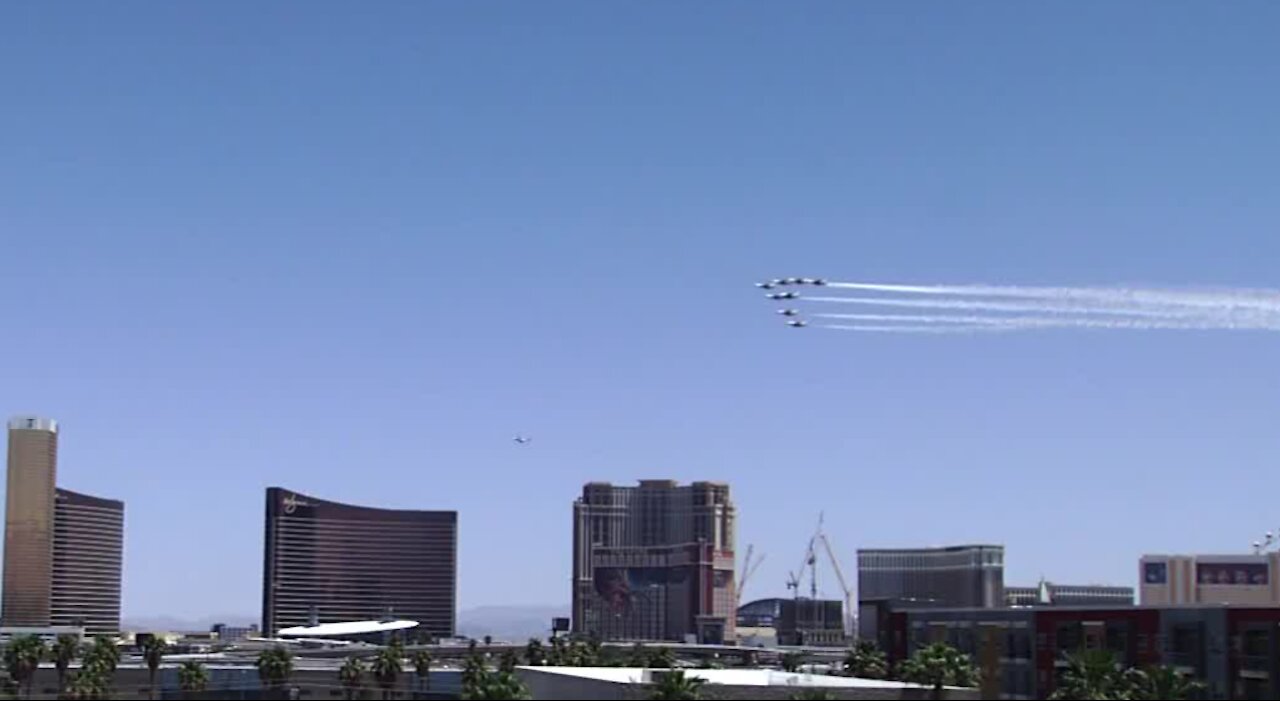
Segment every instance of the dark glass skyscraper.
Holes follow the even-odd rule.
[[[51,625],[83,627],[89,635],[114,635],[119,633],[124,521],[124,504],[120,501],[105,499],[57,488],[56,495],[50,621]]]
[[[419,632],[439,637],[452,636],[455,631],[457,512],[380,509],[330,502],[273,486],[266,491],[266,512],[263,604],[263,633],[269,636],[284,628],[311,624],[380,619],[387,616],[420,622]]]

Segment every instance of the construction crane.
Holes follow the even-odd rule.
[[[800,599],[800,589],[806,566],[809,570],[809,589],[810,599],[816,602],[818,596],[817,573],[818,548],[819,544],[835,574],[843,595],[843,613],[842,628],[846,636],[854,634],[854,618],[853,605],[855,593],[846,580],[833,547],[824,530],[824,514],[820,513],[817,529],[807,544],[802,565],[794,571],[788,574],[787,587],[792,590],[796,599]]]
[[[749,544],[742,565],[742,570],[739,576],[738,582],[735,588],[735,613],[741,605],[741,602],[744,589],[748,582],[765,558],[763,554],[757,559],[753,560],[754,550],[754,545]]]

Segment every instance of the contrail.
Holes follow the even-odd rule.
[[[841,324],[829,324],[818,327],[820,328],[849,331],[884,333],[928,334],[965,334],[987,332],[1013,331],[1015,329],[986,326],[968,326],[908,325],[882,325],[860,324],[847,325]]]
[[[1024,330],[1062,328],[1124,329],[1141,330],[1280,330],[1280,319],[1246,321],[1227,319],[1133,319],[1056,316],[1015,316],[1007,317],[985,316],[862,314],[823,313],[812,315],[821,318],[869,322],[897,322],[911,325],[899,328],[916,328],[925,324],[940,329],[961,329],[969,331]],[[890,324],[883,324],[882,331],[898,328]]]
[[[1137,307],[1092,306],[1069,302],[1035,301],[982,301],[962,299],[909,299],[885,297],[815,297],[803,296],[798,299],[815,302],[840,303],[911,308],[1001,312],[1026,312],[1046,314],[1088,314],[1164,318],[1178,318],[1203,317],[1208,312],[1198,309],[1176,309]]]
[[[1221,310],[1246,309],[1280,313],[1280,290],[1242,290],[1200,291],[1115,287],[1044,287],[977,285],[915,285],[845,282],[829,282],[831,288],[906,294],[975,297],[995,297],[1088,302],[1112,305],[1155,305],[1205,308]]]

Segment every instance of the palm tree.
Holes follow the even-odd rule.
[[[346,698],[350,700],[359,698],[360,690],[363,685],[366,668],[362,661],[356,657],[348,657],[339,670],[339,680],[344,690]]]
[[[58,686],[60,691],[65,691],[67,687],[68,670],[71,664],[79,654],[80,642],[76,635],[61,634],[56,639],[51,652],[56,667],[58,679]]]
[[[293,658],[291,653],[281,645],[261,652],[256,662],[259,678],[276,696],[280,695],[280,689],[288,682],[293,670]]]
[[[499,664],[499,670],[505,672],[514,673],[515,669],[518,665],[518,657],[514,651],[508,649],[501,654]]]
[[[486,671],[481,671],[478,677],[469,682],[464,682],[461,698],[467,700],[489,701],[508,700],[523,700],[532,698],[528,690],[513,673],[500,671],[491,673]]]
[[[969,687],[976,686],[979,675],[968,657],[946,643],[935,643],[919,650],[902,665],[902,676],[904,681],[932,688],[931,698],[938,699],[944,698],[944,687],[950,686]]]
[[[703,679],[696,677],[687,677],[683,671],[672,671],[662,674],[654,685],[648,698],[658,701],[695,701],[700,698],[702,686],[706,683]]]
[[[413,658],[414,671],[418,679],[421,691],[430,691],[430,667],[432,660],[431,653],[424,649],[414,653]]]
[[[525,660],[527,665],[532,666],[540,666],[546,663],[546,655],[542,644],[540,640],[536,638],[530,638],[525,648]]]
[[[888,666],[886,657],[874,642],[867,640],[859,640],[847,653],[844,663],[844,670],[847,676],[871,679],[884,679],[888,673]]]
[[[1171,666],[1158,666],[1140,670],[1129,670],[1126,675],[1130,687],[1129,698],[1139,701],[1166,699],[1180,701],[1191,698],[1205,691],[1205,685],[1198,681],[1188,679]]]
[[[648,667],[669,669],[675,667],[676,657],[672,649],[664,646],[656,649],[650,654],[648,662]]]
[[[1131,688],[1130,679],[1122,670],[1114,655],[1106,650],[1083,650],[1068,657],[1068,665],[1050,698],[1062,701],[1101,699],[1129,699]]]
[[[782,655],[780,662],[783,670],[790,673],[794,673],[798,671],[804,662],[804,657],[799,653],[793,652],[789,652]]]
[[[464,698],[470,689],[472,693],[479,693],[485,682],[487,675],[487,671],[484,659],[477,654],[470,654],[466,660],[461,675],[461,681]]]
[[[96,637],[86,657],[96,661],[109,677],[115,673],[121,656],[119,648],[113,640],[105,637]]]
[[[209,673],[203,664],[196,660],[185,660],[178,669],[179,687],[186,696],[194,696],[205,689],[209,680]]]
[[[378,685],[382,690],[382,699],[391,699],[398,681],[399,674],[403,671],[402,652],[398,646],[393,645],[380,650],[372,662],[371,671]]]
[[[104,699],[109,697],[111,686],[107,683],[108,673],[100,660],[87,660],[70,680],[67,690],[72,697],[78,699]]]
[[[25,696],[29,698],[36,671],[47,650],[43,641],[38,637],[28,635],[15,638],[4,652],[5,665],[11,678],[20,688],[25,687]]]
[[[149,674],[149,698],[154,699],[156,679],[159,669],[163,661],[164,654],[167,649],[167,643],[161,638],[154,635],[146,640],[143,651]]]

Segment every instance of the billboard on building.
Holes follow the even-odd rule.
[[[1144,569],[1143,580],[1145,584],[1152,585],[1160,585],[1167,584],[1168,580],[1168,566],[1166,562],[1149,562],[1144,564]]]
[[[1201,585],[1267,585],[1269,581],[1268,565],[1264,563],[1198,562],[1196,566],[1197,580]]]

